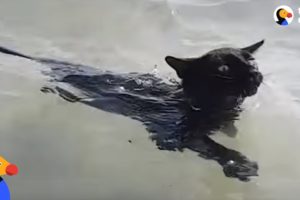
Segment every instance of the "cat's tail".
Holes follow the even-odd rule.
[[[21,57],[32,60],[36,60],[36,58],[26,55],[23,54],[15,51],[13,50],[11,50],[7,48],[0,46],[0,53],[8,54],[11,55]]]

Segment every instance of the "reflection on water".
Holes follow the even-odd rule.
[[[52,95],[45,95],[39,91],[48,78],[40,72],[49,70],[45,66],[28,60],[0,55],[0,81],[1,129],[0,152],[20,167],[20,176],[6,178],[11,188],[14,199],[133,199],[296,199],[299,195],[300,162],[298,154],[299,142],[299,108],[295,100],[299,90],[298,84],[299,71],[297,67],[299,51],[299,28],[296,22],[286,29],[280,29],[272,20],[273,11],[278,3],[270,0],[263,1],[229,1],[221,4],[215,3],[208,6],[208,1],[189,1],[185,4],[174,1],[118,0],[89,1],[71,0],[62,1],[14,0],[1,0],[0,15],[0,37],[1,45],[27,52],[32,55],[57,58],[75,63],[87,63],[91,66],[114,71],[129,72],[150,72],[156,64],[161,75],[176,77],[164,63],[163,57],[168,54],[182,56],[196,56],[216,47],[231,45],[242,46],[266,37],[266,45],[257,56],[262,70],[265,74],[270,74],[258,94],[245,103],[245,110],[237,124],[238,132],[237,137],[232,139],[220,134],[213,137],[216,141],[240,152],[259,163],[259,176],[247,183],[224,177],[220,166],[214,162],[198,159],[195,153],[187,151],[180,153],[165,151],[158,151],[148,137],[144,126],[139,122],[77,103],[72,104]],[[295,1],[286,1],[287,5],[297,8]]]

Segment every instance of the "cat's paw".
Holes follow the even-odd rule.
[[[223,171],[226,176],[229,177],[237,178],[242,181],[249,181],[251,176],[258,176],[258,164],[255,162],[247,160],[239,161],[232,160],[228,160],[224,165],[223,163]]]

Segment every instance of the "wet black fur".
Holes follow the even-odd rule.
[[[201,157],[217,161],[223,168],[225,175],[229,177],[235,177],[244,181],[249,180],[249,176],[257,176],[258,165],[237,151],[227,148],[211,139],[209,135],[233,123],[237,119],[241,110],[240,106],[245,97],[254,95],[262,80],[262,76],[257,70],[256,66],[251,66],[253,59],[252,54],[264,43],[262,41],[243,49],[225,48],[212,51],[200,58],[186,59],[180,59],[169,56],[165,58],[167,63],[175,69],[178,75],[182,79],[182,83],[175,82],[169,83],[151,74],[141,74],[137,73],[119,74],[108,72],[102,72],[91,67],[48,59],[44,59],[27,56],[0,46],[0,52],[26,58],[50,66],[51,72],[44,72],[52,78],[52,88],[46,87],[42,88],[42,92],[51,92],[59,94],[63,98],[71,102],[79,102],[105,111],[128,116],[143,123],[151,135],[151,139],[156,142],[159,149],[164,150],[180,151],[187,149],[198,152]],[[231,70],[230,74],[221,75],[217,69],[221,65],[229,66]],[[65,84],[77,89],[80,93],[61,86]]]

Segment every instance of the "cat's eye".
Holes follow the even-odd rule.
[[[0,162],[0,167],[2,164],[2,162]]]
[[[227,65],[223,65],[218,67],[218,71],[223,72],[228,72],[229,71],[229,67]]]

